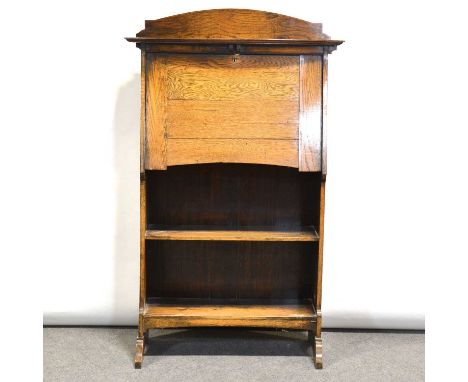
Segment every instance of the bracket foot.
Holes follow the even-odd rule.
[[[314,336],[313,343],[313,347],[314,353],[313,358],[314,356],[314,364],[316,369],[322,369],[323,367],[322,352],[322,339],[323,338]]]
[[[145,337],[138,337],[136,343],[136,351],[135,355],[134,364],[135,369],[141,369],[141,365],[142,365],[145,341]]]

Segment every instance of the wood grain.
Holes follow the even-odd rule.
[[[321,171],[321,117],[322,101],[321,97],[322,93],[321,87],[322,83],[322,62],[320,56],[301,56],[300,65],[300,109],[299,132],[299,171]]]
[[[297,100],[272,100],[255,99],[251,100],[221,101],[187,100],[169,100],[167,107],[166,129],[168,138],[214,138],[293,139],[298,139],[298,126],[299,106]]]
[[[319,244],[317,262],[317,274],[315,290],[316,290],[315,297],[315,308],[318,313],[315,337],[321,337],[322,318],[321,315],[322,291],[322,280],[323,258],[324,234],[324,225],[325,203],[325,196],[326,178],[324,177],[321,182],[320,195],[320,212],[319,235]]]
[[[140,84],[140,178],[145,170],[146,134],[146,71],[146,52],[142,50],[141,55],[141,61]]]
[[[147,54],[147,60],[146,103],[146,158],[145,163],[147,169],[166,169],[166,132],[165,127],[167,96],[166,95],[167,82],[166,67],[166,57],[151,54]]]
[[[298,167],[298,163],[299,85],[299,57],[279,56],[248,56],[235,63],[230,56],[198,55],[160,56],[148,54],[149,64],[148,68],[146,122],[146,169],[164,169],[168,166],[198,163],[254,163]],[[229,138],[240,138],[236,140],[225,140]]]
[[[225,241],[311,241],[318,241],[318,235],[314,228],[299,231],[259,230],[147,230],[145,235],[146,239],[157,240],[199,240],[204,241],[208,240]]]
[[[298,148],[296,140],[254,139],[167,139],[167,165],[170,166],[187,164],[206,163],[239,163],[266,164],[293,167],[298,167]]]
[[[298,81],[299,77],[299,63],[297,57],[291,56],[242,56],[239,60],[234,62],[232,56],[228,55],[213,56],[201,55],[192,56],[182,55],[168,58],[167,65],[167,94],[169,99],[204,100],[232,100],[261,99],[294,100],[298,99],[299,91]]]
[[[315,320],[315,316],[311,305],[281,305],[277,306],[265,305],[249,305],[241,306],[217,305],[195,306],[167,306],[147,305],[145,312],[145,325],[150,328],[165,328],[199,326],[217,326],[258,327],[267,327],[301,329],[308,329],[312,327]]]
[[[321,167],[322,174],[327,175],[327,129],[328,125],[327,121],[328,95],[328,55],[324,53],[322,60],[322,141],[322,169]]]
[[[181,14],[155,20],[146,20],[145,29],[138,33],[137,37],[153,38],[159,40],[187,39],[192,40],[255,40],[279,40],[283,41],[292,40],[326,40],[330,38],[322,33],[322,25],[275,13],[243,9],[212,9]]]
[[[218,55],[202,54],[198,55],[188,54],[180,54],[176,55],[165,55],[167,58],[167,63],[171,68],[172,74],[184,74],[185,71],[192,73],[205,75],[210,77],[213,76],[213,70],[219,73],[223,76],[229,75],[228,70],[237,74],[240,72],[246,73],[249,77],[254,77],[258,75],[268,79],[272,72],[275,75],[282,71],[283,78],[289,78],[288,82],[294,78],[298,79],[299,60],[299,56],[295,55],[247,55],[244,57],[241,53],[238,61],[233,61],[232,54],[224,55]],[[266,70],[264,76],[260,71]]]
[[[140,247],[140,268],[139,291],[139,303],[140,315],[142,312],[143,308],[145,305],[146,294],[146,290],[145,273],[146,273],[145,260],[146,247],[145,234],[147,226],[146,199],[146,183],[145,179],[141,179],[140,182]],[[142,335],[145,329],[140,334]]]

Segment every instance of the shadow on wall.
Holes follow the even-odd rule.
[[[120,87],[116,102],[113,127],[114,131],[114,154],[116,189],[116,206],[114,252],[114,294],[112,323],[119,325],[136,325],[138,317],[139,241],[139,142],[140,100],[140,74],[134,74],[130,80]]]

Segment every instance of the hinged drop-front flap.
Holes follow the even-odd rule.
[[[302,171],[321,171],[321,104],[322,58],[318,56],[287,56],[239,55],[236,60],[227,55],[167,55],[147,54],[146,83],[146,147],[145,168],[150,169],[164,169],[168,166],[199,163],[247,163],[276,165],[298,168]]]
[[[254,163],[298,167],[298,143],[300,80],[300,61],[298,56],[240,56],[235,60],[226,55],[187,55],[167,56],[150,54],[147,60],[147,84],[146,127],[147,131],[146,164],[147,169],[163,169],[167,166],[198,163]]]

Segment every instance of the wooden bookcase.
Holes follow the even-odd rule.
[[[321,310],[324,204],[326,173],[326,113],[327,57],[342,41],[332,40],[322,32],[322,25],[272,13],[248,10],[224,9],[188,13],[146,22],[145,29],[129,40],[141,48],[141,100],[140,233],[140,305],[135,367],[141,367],[148,330],[154,328],[229,326],[252,328],[282,328],[308,331],[314,351],[314,361],[317,368],[322,368]]]

